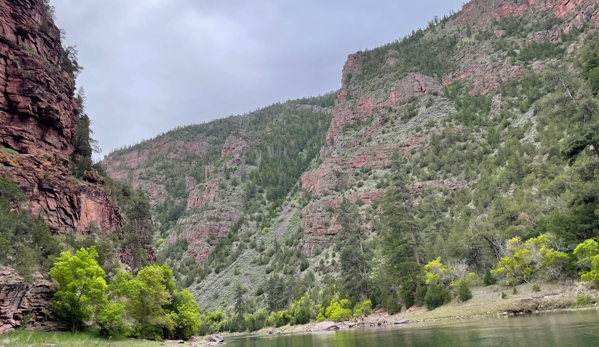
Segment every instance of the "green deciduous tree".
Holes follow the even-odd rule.
[[[188,339],[198,332],[201,323],[200,318],[201,311],[192,294],[187,290],[180,291],[175,291],[173,295],[172,302],[169,308],[171,309],[171,315],[175,324],[175,328],[170,337],[177,339]]]
[[[127,299],[126,303],[126,307],[128,315],[139,323],[143,327],[147,326],[154,322],[165,314],[164,307],[170,304],[175,285],[172,279],[172,271],[165,265],[151,265],[140,270],[136,276],[132,279],[123,283],[124,287],[122,290]]]
[[[507,246],[508,256],[502,258],[491,273],[496,276],[505,280],[507,285],[516,285],[524,282],[528,282],[534,274],[538,273],[546,279],[555,280],[560,278],[565,275],[564,269],[569,264],[569,256],[565,253],[553,248],[557,244],[557,240],[553,235],[543,234],[538,237],[530,239],[523,243],[519,236],[508,240]]]
[[[574,254],[578,259],[579,266],[581,270],[579,273],[582,280],[591,282],[595,285],[599,285],[599,243],[593,239],[589,239],[578,245],[574,251]]]
[[[69,252],[62,252],[50,272],[53,279],[58,282],[59,287],[53,298],[52,303],[53,310],[61,317],[71,322],[72,329],[76,330],[82,327],[85,322],[98,318],[97,315],[108,302],[104,296],[107,289],[107,285],[104,279],[105,274],[102,268],[97,263],[97,253],[94,247],[88,249],[80,249],[73,255]]]

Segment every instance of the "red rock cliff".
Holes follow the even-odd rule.
[[[95,184],[78,182],[69,179],[73,148],[72,141],[76,128],[78,108],[74,95],[75,85],[75,76],[61,68],[61,57],[62,49],[59,30],[55,25],[42,0],[0,0],[0,176],[11,177],[18,181],[20,187],[30,198],[30,206],[34,213],[43,217],[54,232],[65,232],[69,230],[84,231],[92,221],[96,221],[103,231],[112,231],[122,225],[123,220],[117,209],[113,206],[101,186]]]

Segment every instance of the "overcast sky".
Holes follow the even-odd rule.
[[[347,0],[234,0],[51,0],[56,9],[57,25],[67,31],[66,44],[78,46],[80,63],[85,69],[78,79],[78,85],[84,87],[87,98],[87,111],[93,121],[93,128],[105,155],[113,149],[155,136],[177,126],[204,122],[234,114],[242,114],[278,101],[322,94],[340,88],[341,70],[348,54],[390,42],[426,24],[434,15],[443,15],[460,8],[463,0],[371,0],[367,1]]]

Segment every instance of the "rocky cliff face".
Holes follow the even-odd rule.
[[[74,94],[75,88],[75,77],[73,72],[65,71],[64,60],[65,53],[60,40],[60,31],[55,25],[44,0],[0,0],[0,176],[14,179],[29,199],[29,207],[35,216],[40,216],[55,233],[73,231],[84,234],[92,222],[104,232],[113,232],[123,225],[123,218],[104,190],[103,181],[94,170],[86,172],[86,183],[71,178],[72,154],[74,150],[73,139],[75,135],[79,110]],[[45,322],[47,310],[54,291],[51,283],[36,275],[32,284],[28,283],[13,270],[6,268],[0,270],[0,333],[11,330],[23,324],[31,324],[40,330],[58,328],[55,324]]]
[[[30,324],[40,330],[53,330],[60,327],[55,323],[47,322],[47,316],[51,303],[51,299],[54,293],[53,284],[38,274],[34,276],[33,283],[29,283],[23,278],[17,274],[15,270],[8,268],[0,268],[0,334],[11,331],[25,324]],[[29,321],[23,321],[26,317]]]
[[[74,97],[75,75],[62,69],[63,55],[59,32],[42,0],[1,0],[0,5],[0,176],[15,178],[21,188],[30,198],[30,206],[34,214],[42,216],[54,232],[65,232],[69,230],[84,232],[91,222],[95,221],[105,231],[112,231],[122,225],[123,219],[100,186],[96,184],[93,174],[88,175],[90,182],[83,183],[70,179],[71,155],[73,151],[72,139],[75,134],[78,111],[77,103]]]
[[[451,71],[441,76],[435,75],[428,76],[418,73],[409,74],[398,80],[392,69],[405,62],[400,53],[389,48],[379,68],[380,73],[368,79],[360,79],[369,55],[362,53],[350,54],[342,70],[342,87],[338,93],[330,129],[327,134],[327,144],[321,151],[322,163],[302,176],[302,188],[316,195],[316,201],[302,211],[302,229],[312,239],[304,251],[311,252],[317,244],[323,242],[322,235],[335,236],[339,226],[331,220],[331,215],[323,212],[327,206],[335,206],[342,196],[355,198],[356,194],[369,197],[382,195],[372,178],[384,176],[391,154],[395,151],[404,156],[410,156],[427,145],[431,135],[417,131],[428,123],[435,124],[455,109],[452,103],[443,96],[443,87],[459,80],[471,85],[470,95],[485,94],[498,87],[502,82],[520,78],[530,72],[543,72],[547,61],[539,60],[526,64],[498,55],[494,48],[482,41],[472,48],[458,43],[457,48],[452,50],[451,55],[443,57],[452,67]],[[599,1],[569,0],[538,1],[534,0],[495,2],[472,0],[445,27],[471,25],[500,37],[506,33],[492,26],[503,18],[514,17],[518,20],[529,20],[546,21],[553,15],[560,23],[558,27],[532,33],[519,43],[554,41],[560,40],[560,34],[589,25],[597,27],[597,5]],[[419,192],[426,186],[453,191],[463,188],[466,183],[453,180],[417,182],[411,192]],[[431,100],[429,106],[417,103],[417,116],[397,126],[395,119],[406,112],[406,104],[420,96],[425,96]],[[441,24],[437,30],[428,33],[428,39],[433,39],[437,36],[451,40]],[[349,129],[358,122],[367,122],[357,131]],[[347,189],[357,190],[348,196]],[[374,199],[363,199],[367,205]]]

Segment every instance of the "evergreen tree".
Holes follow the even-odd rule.
[[[267,303],[268,305],[269,311],[273,312],[283,310],[288,306],[290,297],[290,289],[285,280],[285,278],[275,273],[268,280],[266,284]]]
[[[238,283],[235,289],[235,307],[234,305],[235,313],[239,316],[237,317],[242,317],[245,311],[244,307],[245,303],[244,296],[247,291],[246,287],[239,283]]]
[[[77,118],[77,124],[75,134],[72,139],[74,150],[72,154],[73,166],[73,174],[77,177],[83,179],[85,171],[90,170],[93,164],[92,159],[93,152],[99,153],[100,149],[97,140],[92,138],[93,132],[91,128],[91,120],[85,111],[85,94],[83,88],[80,88],[77,97],[77,102],[79,110]]]
[[[341,229],[335,239],[335,248],[339,253],[341,268],[341,279],[344,287],[350,299],[355,302],[359,302],[368,297],[369,293],[369,287],[371,266],[370,262],[373,254],[368,241],[368,236],[362,227],[363,221],[358,209],[356,205],[352,204],[344,198],[337,212],[337,219],[341,226]]]
[[[150,200],[147,194],[139,188],[131,192],[125,213],[127,218],[127,222],[123,229],[124,239],[124,248],[130,250],[132,254],[132,262],[131,266],[134,273],[144,266],[148,264],[146,247],[152,243],[153,226],[151,216],[151,209]]]
[[[387,271],[392,278],[400,285],[404,303],[410,306],[414,303],[417,290],[422,284],[422,270],[417,232],[419,227],[416,221],[407,179],[404,173],[401,161],[398,154],[394,153],[392,160],[392,169],[393,173],[392,184],[387,190],[381,204],[382,210],[381,217],[384,227],[382,245]]]

